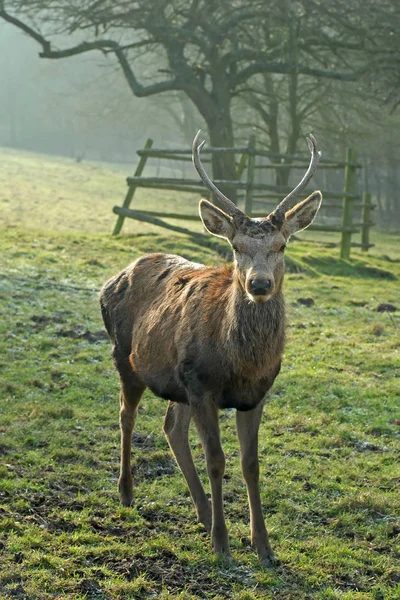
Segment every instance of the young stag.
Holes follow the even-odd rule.
[[[220,409],[235,408],[243,475],[247,488],[250,511],[251,540],[261,560],[268,565],[276,561],[264,522],[259,487],[258,434],[265,396],[279,373],[285,338],[285,312],[282,291],[284,272],[284,250],[290,235],[307,227],[318,212],[323,197],[318,190],[289,210],[289,202],[307,183],[316,169],[320,155],[312,135],[307,139],[311,154],[310,165],[303,179],[289,195],[266,218],[249,218],[213,185],[200,162],[199,131],[193,143],[193,162],[202,180],[217,197],[222,210],[207,200],[200,200],[200,216],[208,232],[229,241],[234,253],[234,265],[213,268],[190,262],[178,256],[158,253],[141,257],[107,282],[99,295],[104,322],[113,344],[113,359],[119,374],[121,386],[120,404],[121,456],[119,491],[122,504],[129,507],[133,499],[131,465],[131,439],[139,402],[146,386],[156,395],[169,401],[164,423],[164,430],[170,447],[187,482],[198,518],[211,533],[212,544],[217,554],[230,554],[223,509],[222,483],[225,467],[225,459],[220,440],[218,413]],[[192,418],[203,445],[211,488],[211,505],[205,493],[192,459],[187,430]]]

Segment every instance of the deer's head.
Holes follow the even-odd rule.
[[[295,195],[305,187],[315,171],[321,154],[317,149],[315,138],[311,134],[307,139],[311,154],[311,160],[306,173],[300,182],[278,205],[268,216],[261,218],[249,218],[215,186],[206,173],[200,159],[200,150],[204,143],[198,144],[200,130],[193,141],[193,162],[202,180],[218,199],[222,210],[207,200],[201,200],[199,205],[200,215],[206,229],[212,234],[226,239],[233,248],[235,260],[235,270],[238,281],[251,302],[266,302],[281,289],[284,272],[284,251],[288,240],[293,233],[305,229],[314,219],[321,205],[322,195],[318,190],[290,209],[290,202]]]

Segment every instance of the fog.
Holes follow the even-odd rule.
[[[147,138],[152,137],[156,147],[189,145],[195,131],[204,124],[190,100],[164,94],[137,99],[132,93],[112,53],[105,56],[99,52],[90,52],[62,60],[46,60],[39,57],[41,46],[10,24],[0,20],[0,146],[71,157],[77,160],[96,160],[136,164],[136,150],[143,147]],[[399,226],[398,193],[399,181],[398,164],[400,157],[400,108],[390,115],[390,107],[366,96],[361,87],[343,85],[343,94],[336,95],[336,105],[323,102],[309,124],[311,132],[316,129],[326,151],[332,157],[343,159],[346,145],[358,148],[359,161],[364,165],[362,187],[373,193],[379,206],[379,221],[388,229]],[[146,83],[147,65],[152,64],[157,72],[164,64],[153,54],[141,58],[138,67],[139,79]],[[244,128],[236,127],[237,138],[247,139],[252,125]],[[236,106],[233,113],[239,123],[243,105]],[[59,40],[61,47],[70,47],[71,37]]]
[[[157,99],[135,98],[130,91],[120,71],[114,67],[112,56],[105,58],[99,53],[89,53],[62,60],[44,60],[39,57],[40,46],[13,26],[0,21],[0,145],[71,157],[110,161],[131,162],[137,149],[143,146],[148,136],[159,140],[173,141],[174,135],[179,141],[179,132],[174,134],[167,112],[160,110]]]

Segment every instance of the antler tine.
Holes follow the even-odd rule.
[[[316,140],[312,134],[309,134],[306,138],[309,149],[311,153],[311,157],[310,161],[309,166],[304,176],[297,186],[282,200],[273,213],[277,216],[284,215],[289,206],[289,204],[293,197],[303,189],[307,184],[312,177],[316,170],[322,153],[317,148],[317,144]]]
[[[216,187],[207,174],[200,160],[200,151],[205,143],[205,140],[199,143],[199,138],[201,131],[199,129],[194,139],[192,147],[192,157],[193,163],[202,181],[215,195],[218,199],[221,206],[230,216],[239,215],[243,215],[242,211],[228,198]]]

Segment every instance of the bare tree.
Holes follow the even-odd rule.
[[[233,146],[232,100],[246,83],[259,74],[277,74],[283,76],[299,75],[332,80],[353,80],[357,76],[352,68],[342,68],[339,61],[324,62],[320,48],[325,45],[325,56],[332,42],[320,39],[314,58],[310,52],[306,62],[283,54],[280,40],[282,3],[274,0],[266,4],[264,0],[221,0],[217,3],[208,0],[138,0],[134,2],[103,0],[0,0],[0,16],[25,32],[41,45],[40,57],[50,59],[62,59],[92,51],[100,51],[119,65],[133,94],[139,97],[148,97],[167,92],[181,92],[195,105],[207,124],[211,146]],[[229,154],[214,154],[213,159],[213,173],[216,178],[235,179],[234,156]],[[70,34],[76,42],[67,47],[57,48],[57,34]],[[269,23],[262,45],[256,43],[262,27]],[[320,25],[314,17],[309,26]],[[313,36],[319,39],[319,30],[313,30]]]
[[[365,44],[360,32],[356,40],[349,40],[344,33],[336,12],[327,12],[324,6],[311,0],[305,0],[295,3],[283,0],[275,9],[271,19],[266,22],[260,22],[255,44],[260,48],[273,45],[279,47],[282,61],[294,65],[317,65],[323,75],[296,68],[286,75],[275,73],[259,73],[238,90],[238,94],[254,112],[250,114],[244,114],[246,126],[253,118],[253,126],[261,132],[263,141],[271,151],[290,155],[276,160],[280,165],[276,172],[276,183],[283,186],[288,184],[292,155],[296,154],[298,142],[307,130],[316,130],[316,116],[321,106],[330,105],[331,90],[341,84],[334,78],[327,75],[335,64],[344,64],[355,81],[362,76],[364,66]],[[339,94],[335,94],[336,105],[340,104]],[[350,77],[342,79],[348,86]],[[352,93],[356,92],[352,81]],[[354,63],[350,65],[350,56]]]

